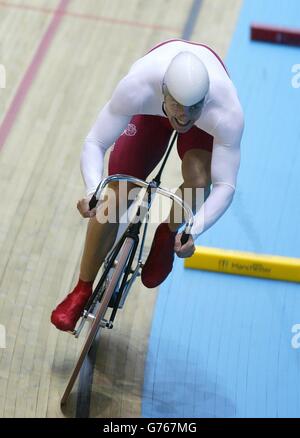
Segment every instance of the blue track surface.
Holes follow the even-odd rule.
[[[153,322],[146,367],[142,411],[143,417],[300,417],[300,349],[292,348],[292,326],[300,322],[300,287],[296,284],[231,276],[184,269],[181,260],[177,259],[174,271],[160,289]],[[233,205],[223,218],[196,243],[203,245],[299,257],[300,253],[300,194],[300,125],[299,121],[300,89],[292,88],[292,65],[300,63],[300,49],[249,41],[250,22],[299,27],[300,5],[299,0],[245,0],[227,61],[231,76],[238,89],[246,117],[246,126],[242,147],[242,160],[237,191]]]

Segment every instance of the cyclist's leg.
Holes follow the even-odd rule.
[[[182,175],[184,181],[175,193],[184,200],[191,207],[194,214],[200,209],[203,203],[209,195],[211,182],[211,158],[212,154],[209,150],[199,149],[188,149],[184,155],[182,162]],[[184,221],[183,213],[179,205],[173,203],[173,204],[168,217],[166,221],[172,231],[177,231]]]
[[[198,128],[194,127],[188,133],[179,135],[177,143],[178,151],[179,155],[182,160],[182,174],[184,182],[178,189],[177,193],[180,197],[184,194],[183,189],[190,189],[189,193],[193,211],[199,210],[201,203],[199,203],[197,189],[203,188],[208,196],[210,184],[210,167],[213,141],[213,137]],[[157,287],[168,275],[172,269],[174,258],[174,248],[175,238],[178,229],[183,221],[184,217],[181,211],[176,211],[177,205],[173,204],[168,218],[157,228],[149,255],[142,271],[142,281],[144,285],[150,288]]]
[[[52,313],[51,317],[51,321],[59,330],[70,331],[74,330],[76,323],[80,316],[83,310],[85,305],[92,293],[93,282],[102,263],[106,255],[114,242],[118,228],[118,224],[116,220],[112,221],[103,221],[100,227],[95,216],[89,221],[85,246],[82,259],[86,264],[81,263],[81,270],[79,280],[72,292],[60,303]],[[97,217],[102,214],[107,218],[107,212],[113,212],[114,219],[118,218],[119,203],[118,188],[117,184],[111,184],[107,192],[107,196],[100,208],[100,212],[97,212]],[[99,239],[103,243],[99,249]],[[132,188],[132,185],[128,185],[127,189]]]
[[[211,162],[213,142],[213,137],[204,131],[196,127],[194,127],[185,134],[179,136],[177,145],[178,149],[178,153],[182,161],[181,171],[184,182],[178,189],[176,193],[178,196],[183,197],[195,213],[199,210],[203,202],[208,196],[210,192],[211,178]],[[167,219],[170,229],[174,231],[178,230],[184,220],[183,213],[177,204],[173,204]],[[203,190],[203,196],[199,191]]]

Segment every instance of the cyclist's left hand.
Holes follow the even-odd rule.
[[[178,257],[183,258],[191,257],[195,250],[194,240],[190,234],[188,241],[183,245],[181,243],[181,239],[182,233],[178,233],[175,238],[175,241],[174,250]]]

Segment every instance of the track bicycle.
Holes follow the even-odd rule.
[[[156,194],[161,195],[170,199],[181,206],[185,214],[185,224],[181,239],[182,244],[187,242],[193,222],[193,214],[189,206],[180,198],[169,190],[160,187],[162,173],[178,133],[173,131],[163,162],[156,177],[149,182],[127,175],[119,174],[109,176],[101,181],[89,203],[90,209],[95,208],[105,187],[111,182],[126,181],[133,183],[145,191],[141,201],[138,206],[135,215],[120,238],[114,245],[103,263],[103,271],[98,283],[86,305],[81,318],[72,334],[77,338],[87,322],[91,323],[84,343],[61,400],[61,406],[65,405],[85,359],[89,352],[99,330],[105,328],[112,329],[117,312],[123,307],[129,292],[136,278],[140,275],[143,264],[143,252],[149,219],[149,212]]]

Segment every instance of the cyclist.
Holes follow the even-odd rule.
[[[85,141],[81,157],[81,169],[88,196],[78,201],[77,208],[82,216],[89,219],[78,284],[68,296],[52,312],[51,321],[59,330],[73,330],[92,291],[92,286],[99,269],[115,240],[118,224],[108,222],[100,224],[95,216],[96,210],[89,211],[88,203],[102,177],[104,155],[108,148],[114,144],[109,159],[109,174],[121,173],[131,175],[145,180],[163,156],[172,130],[178,131],[177,147],[182,163],[183,183],[179,189],[190,188],[193,192],[192,207],[195,215],[193,228],[187,242],[181,246],[179,229],[180,225],[173,220],[173,206],[167,220],[160,224],[157,228],[149,255],[143,268],[141,278],[144,285],[150,288],[158,286],[168,275],[172,269],[175,252],[181,258],[192,256],[195,249],[194,240],[210,227],[224,214],[233,199],[240,160],[240,144],[244,127],[243,112],[235,88],[221,60],[213,50],[201,44],[179,40],[169,40],[158,45],[132,65],[128,73],[118,84],[111,98],[100,112]],[[197,205],[196,192],[201,187],[205,192],[204,203]],[[105,214],[107,206],[99,206],[100,214]],[[119,186],[112,183],[113,192],[118,194]]]

